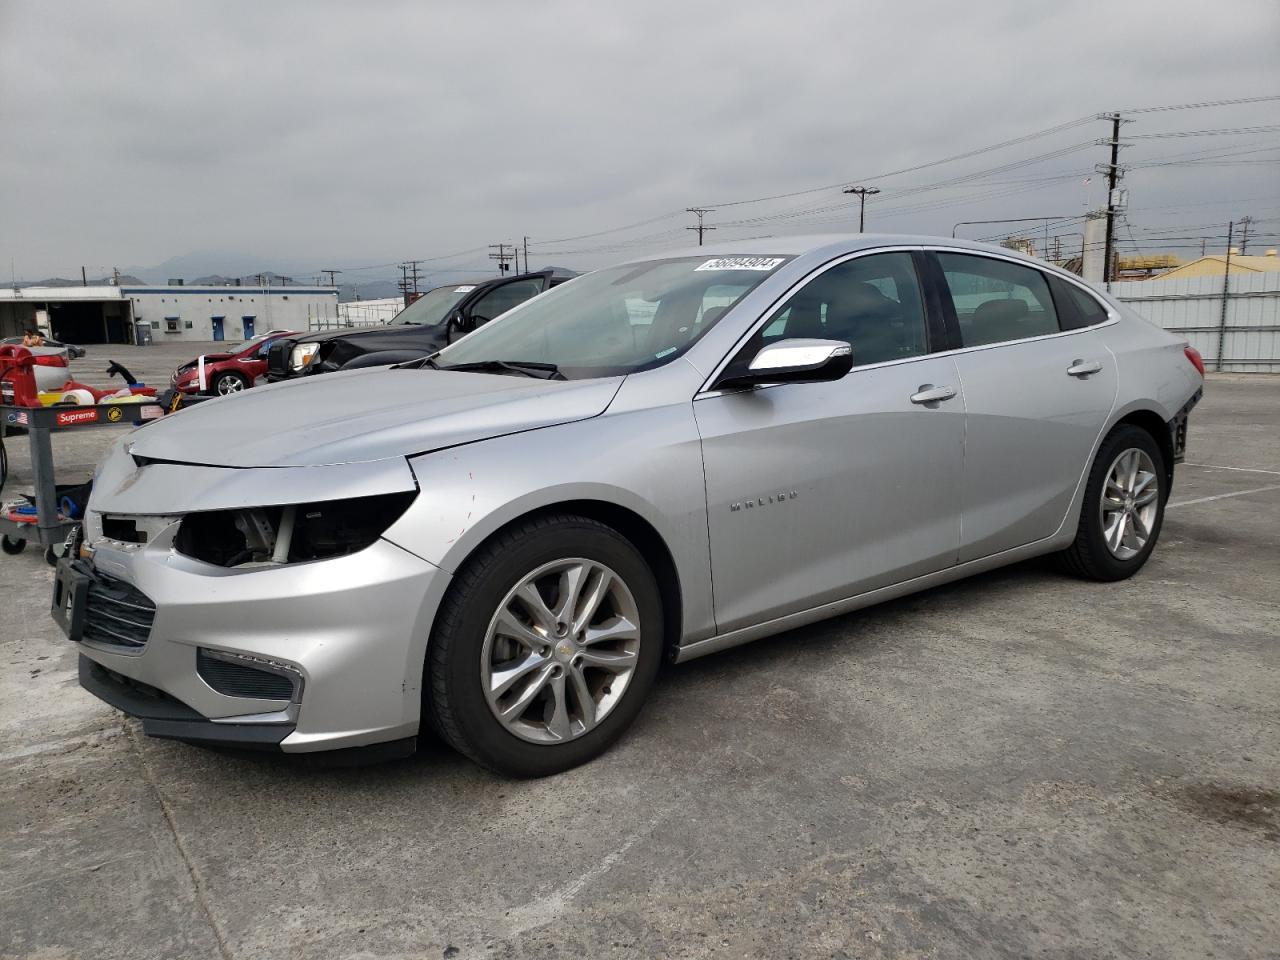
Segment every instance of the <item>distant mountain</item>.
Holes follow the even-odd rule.
[[[55,277],[31,281],[21,280],[15,282],[20,286],[70,287],[82,285],[82,280],[78,278],[71,279],[59,277]],[[145,281],[128,274],[121,274],[119,280],[121,285],[144,285]],[[113,282],[111,276],[101,278],[88,278],[87,285],[92,286],[100,286],[109,285]]]

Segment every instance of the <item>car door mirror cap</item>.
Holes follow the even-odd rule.
[[[852,347],[846,342],[833,340],[790,338],[763,347],[753,358],[745,371],[723,376],[715,385],[715,389],[778,383],[813,382],[833,381],[843,378],[851,369],[853,364]]]

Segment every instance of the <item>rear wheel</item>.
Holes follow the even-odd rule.
[[[663,645],[661,603],[656,581],[637,549],[613,529],[581,516],[559,515],[528,520],[485,545],[459,572],[441,608],[428,649],[426,710],[447,742],[482,765],[508,776],[527,777],[556,773],[590,760],[608,748],[635,719],[657,673]]]
[[[1060,556],[1064,567],[1075,575],[1101,581],[1112,581],[1127,578],[1142,568],[1156,543],[1161,529],[1167,492],[1167,476],[1163,456],[1154,438],[1142,428],[1126,424],[1112,431],[1101,445],[1088,481],[1075,541]]]

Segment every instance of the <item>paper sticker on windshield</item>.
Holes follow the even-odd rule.
[[[694,271],[729,270],[747,270],[769,272],[785,261],[784,257],[761,257],[739,256],[737,257],[722,257],[709,260],[696,267]]]
[[[454,289],[454,293],[467,293],[471,292],[475,289],[475,285],[462,285],[464,286],[459,286]]]

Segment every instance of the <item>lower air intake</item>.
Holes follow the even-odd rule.
[[[247,663],[214,655],[203,649],[197,649],[197,672],[207,685],[217,692],[227,696],[244,698],[278,700],[292,700],[294,693],[294,680],[289,676],[252,666]]]

